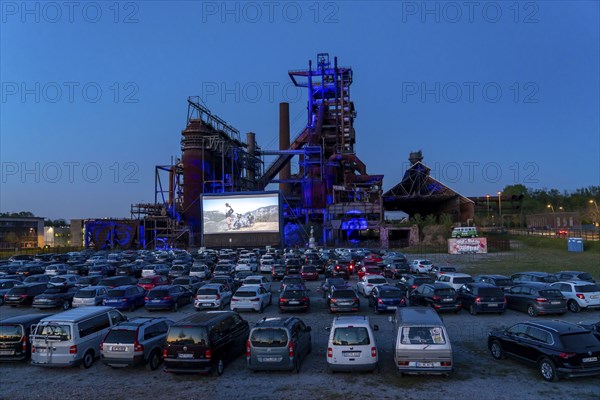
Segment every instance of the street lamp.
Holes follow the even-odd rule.
[[[500,191],[497,192],[498,198],[499,208],[500,226],[503,226],[502,212],[501,205],[501,196],[502,192]]]
[[[549,205],[548,203],[547,208],[550,208],[552,211],[553,216],[553,220],[552,225],[556,224],[555,213],[554,207],[550,204]],[[554,228],[554,226],[551,227]]]
[[[489,203],[490,195],[488,194],[486,194],[487,206],[487,217],[489,220],[489,210],[490,208]]]
[[[596,210],[598,213],[598,206],[595,200],[592,199],[590,200],[589,201],[590,204],[594,204]]]

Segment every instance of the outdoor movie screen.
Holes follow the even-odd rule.
[[[216,234],[247,233],[275,233],[280,231],[279,192],[270,192],[269,193],[208,196],[202,196],[203,231],[204,235]]]

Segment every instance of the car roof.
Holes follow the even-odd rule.
[[[209,312],[197,313],[193,314],[181,320],[177,321],[174,325],[178,326],[182,326],[196,324],[203,325],[211,321],[221,319],[226,317],[235,313],[231,311],[207,311]]]
[[[398,287],[387,284],[383,285],[381,285],[376,287],[376,289],[380,291],[383,290],[389,290],[398,291],[402,293],[404,292],[399,288]]]
[[[428,283],[424,284],[424,286],[427,285],[432,287],[435,289],[449,289],[447,288],[453,289],[453,287],[448,284],[444,283],[436,282],[434,283]]]
[[[369,326],[370,328],[369,317],[367,316],[335,316],[331,325],[336,326],[347,326],[351,325],[356,326]]]
[[[285,286],[284,291],[299,290],[306,290],[306,287],[302,284],[289,284]]]
[[[147,324],[155,322],[165,321],[170,319],[163,317],[135,317],[133,318],[122,322],[111,329],[113,330],[117,329],[122,330],[136,330],[140,327]]]
[[[556,274],[563,274],[561,273],[570,274],[575,274],[588,273],[584,271],[578,271],[568,270],[566,271],[560,271]]]
[[[551,276],[555,275],[550,273],[538,271],[528,271],[526,272],[520,272],[513,274],[514,275],[512,276],[521,274],[523,275],[527,274],[528,275],[544,277],[544,276],[553,275]]]
[[[202,289],[217,289],[223,287],[224,285],[220,283],[209,283],[199,288]]]
[[[245,278],[246,279],[258,279],[262,280],[267,279],[264,276],[260,275],[251,275]]]
[[[106,286],[89,286],[85,287],[79,289],[81,290],[91,290],[106,289]]]
[[[18,324],[25,323],[36,322],[48,316],[48,314],[26,314],[24,315],[19,315],[0,320],[0,324],[9,324],[7,323]]]
[[[286,327],[292,323],[301,320],[296,317],[286,317],[288,318],[275,317],[269,318],[265,317],[256,323],[255,328],[259,328],[276,327],[280,328],[282,327]]]
[[[529,287],[534,288],[539,290],[546,289],[556,289],[555,287],[551,286],[551,284],[550,283],[540,282],[528,282],[524,283],[521,283],[514,286],[521,287]]]
[[[496,274],[481,274],[483,275],[478,275],[478,277],[485,277],[495,279],[510,279],[508,276]]]
[[[589,332],[589,330],[578,325],[570,322],[559,320],[553,320],[549,321],[533,321],[525,322],[526,325],[541,327],[549,329],[559,333]]]
[[[96,315],[112,310],[117,310],[113,307],[101,306],[94,306],[96,307],[91,307],[73,308],[67,311],[62,312],[54,315],[50,315],[42,319],[42,322],[74,322],[79,320],[83,318],[87,318]]]
[[[137,287],[137,285],[122,285],[109,289],[112,290],[125,290],[133,287]]]
[[[563,283],[575,285],[595,285],[595,283],[587,281],[579,280],[562,280],[564,281],[560,281],[550,284],[553,285],[557,283]]]
[[[484,282],[472,282],[470,283],[465,284],[465,285],[473,287],[482,288],[494,288],[501,289],[496,286],[492,284]]]
[[[454,277],[471,277],[471,275],[463,273],[457,272],[451,272],[444,274],[445,276]]]

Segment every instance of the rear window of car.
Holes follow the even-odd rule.
[[[598,347],[598,339],[590,332],[583,332],[579,333],[564,334],[560,336],[560,338],[566,351],[571,352],[586,352],[590,349]]]
[[[208,342],[206,329],[204,327],[186,326],[170,326],[166,340],[167,344],[176,345],[206,345],[207,341]]]
[[[257,285],[261,284],[261,280],[259,279],[245,279],[244,282],[244,284],[251,285]]]
[[[235,295],[235,297],[241,297],[245,298],[254,297],[257,295],[256,292],[252,291],[244,290],[238,290]]]
[[[120,290],[120,289],[118,290],[110,290],[107,292],[107,296],[110,297],[121,297],[125,295],[125,290]]]
[[[300,278],[284,278],[283,283],[288,284],[298,284],[302,283],[302,279]]]
[[[55,277],[50,280],[51,283],[61,283],[67,280],[63,277]]]
[[[147,278],[141,278],[139,281],[140,284],[146,284],[151,283],[155,280],[153,278],[149,278],[145,277]]]
[[[55,294],[62,293],[66,292],[66,288],[58,287],[53,287],[46,289],[44,292],[44,294]]]
[[[367,328],[365,327],[339,327],[335,329],[332,341],[333,345],[351,346],[366,345],[370,345],[370,340]]]
[[[13,287],[10,291],[9,293],[15,295],[27,294],[28,290],[28,287]]]
[[[285,290],[282,294],[282,296],[280,297],[287,298],[300,298],[305,297],[305,295],[304,291],[300,290]]]
[[[444,296],[450,295],[454,295],[455,293],[455,291],[453,289],[449,288],[446,288],[442,289],[436,289],[435,292],[436,295],[446,295]]]
[[[422,265],[431,265],[432,263],[433,262],[426,260],[424,260],[419,263]]]
[[[561,292],[559,290],[555,289],[551,289],[547,290],[543,290],[539,291],[539,294],[544,297],[554,298],[563,297]]]
[[[216,295],[218,294],[218,290],[216,289],[204,288],[202,288],[198,290],[197,295]]]
[[[443,330],[439,327],[429,326],[416,326],[412,327],[402,327],[401,338],[401,344],[426,344],[430,345],[439,344],[445,344],[446,341]]]
[[[23,328],[19,325],[0,325],[0,341],[16,341],[20,340],[23,335]]]
[[[308,273],[313,273],[317,272],[317,271],[316,267],[309,266],[305,266],[304,268],[303,266],[303,272]]]
[[[452,267],[441,267],[440,266],[439,271],[444,272],[456,272],[456,268]]]
[[[415,278],[414,281],[414,283],[418,285],[426,283],[432,283],[433,281],[433,279],[429,278]]]
[[[600,291],[600,287],[598,285],[592,284],[588,284],[590,285],[581,285],[575,286],[575,289],[577,292],[584,293],[598,292]]]
[[[578,278],[582,280],[588,280],[588,281],[593,279],[591,275],[588,273],[582,273],[578,275]]]
[[[357,296],[353,290],[337,290],[335,291],[334,291],[332,296],[336,298],[353,298]]]
[[[372,278],[368,279],[368,282],[374,284],[378,284],[387,283],[387,280],[384,278]]]
[[[496,279],[495,282],[496,285],[499,286],[509,286],[513,284],[512,280],[510,279]]]
[[[193,266],[191,269],[192,272],[197,272],[204,271],[205,267],[201,266]]]
[[[108,334],[104,342],[107,343],[129,343],[127,344],[133,343],[136,339],[136,331],[132,330],[118,329],[112,329]]]
[[[78,291],[75,297],[80,298],[94,298],[96,295],[96,291],[94,290],[84,290],[86,289]]]
[[[177,278],[172,282],[174,286],[175,285],[187,285],[190,281],[190,279],[186,278]]]
[[[402,296],[402,292],[398,290],[384,290],[380,291],[379,297],[384,298],[401,298]]]
[[[157,290],[152,290],[148,293],[148,297],[156,298],[161,297],[165,297],[169,296],[169,294],[168,290],[159,289]]]
[[[48,336],[48,338],[61,340],[63,341],[71,339],[71,329],[70,325],[62,324],[49,323],[45,325],[38,325],[35,335]]]
[[[253,346],[258,347],[285,347],[288,341],[287,333],[284,329],[276,328],[262,328],[253,330],[250,336],[250,341]]]
[[[488,297],[501,297],[503,296],[503,292],[501,289],[495,288],[479,288],[478,292],[478,295]]]

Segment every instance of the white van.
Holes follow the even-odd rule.
[[[49,316],[41,320],[32,331],[31,339],[32,349],[31,361],[32,365],[55,367],[76,366],[81,365],[85,368],[90,368],[96,357],[100,357],[100,344],[111,327],[127,319],[120,312],[111,307],[98,306],[72,309],[64,312]]]
[[[332,373],[336,371],[375,371],[378,367],[378,349],[373,331],[378,331],[378,325],[371,327],[369,318],[365,316],[341,316],[334,318],[330,331],[327,350],[327,367],[328,372]]]
[[[453,369],[452,347],[443,321],[434,309],[423,307],[398,308],[395,318],[390,317],[395,324],[396,340],[394,356],[394,360],[400,374],[438,374],[449,375]]]

